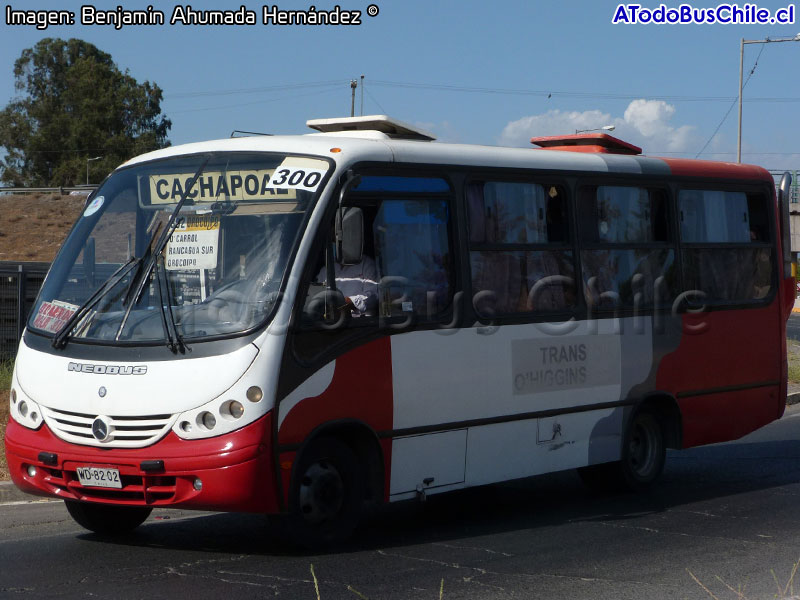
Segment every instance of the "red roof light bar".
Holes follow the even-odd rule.
[[[531,138],[531,143],[539,146],[543,149],[590,153],[601,153],[635,155],[642,155],[642,149],[610,135],[603,133],[592,133],[588,134],[536,137]]]

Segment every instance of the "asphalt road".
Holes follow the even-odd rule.
[[[0,506],[0,598],[84,598],[88,597],[198,599],[268,598],[471,599],[539,598],[558,599],[709,599],[705,586],[719,600],[787,597],[800,588],[800,575],[790,580],[800,555],[800,406],[795,406],[778,422],[739,442],[671,453],[663,481],[649,494],[602,496],[586,491],[572,471],[433,498],[426,503],[389,507],[368,522],[355,542],[335,553],[319,555],[292,553],[273,539],[273,532],[259,516],[158,511],[132,535],[112,541],[85,532],[72,522],[60,502],[36,502]]]
[[[787,323],[787,337],[796,340],[800,340],[800,313],[792,313]]]

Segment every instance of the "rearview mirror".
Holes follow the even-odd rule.
[[[364,238],[364,222],[363,213],[360,208],[350,207],[342,207],[337,211],[336,220],[336,230],[341,232],[341,236],[337,243],[336,249],[338,262],[343,265],[353,265],[358,264],[362,261]]]

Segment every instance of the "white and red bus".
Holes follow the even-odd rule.
[[[777,198],[770,173],[756,166],[640,156],[640,149],[604,134],[535,139],[540,148],[516,149],[437,143],[419,129],[380,116],[308,122],[319,131],[310,135],[238,138],[172,147],[135,158],[114,171],[91,197],[62,247],[36,301],[17,355],[5,444],[12,480],[25,492],[64,499],[71,516],[90,530],[112,534],[138,527],[154,507],[283,514],[301,543],[327,542],[349,535],[365,507],[576,467],[588,482],[646,487],[661,474],[667,448],[684,448],[738,438],[782,416],[787,388],[785,329],[795,290],[788,244],[788,175]]]

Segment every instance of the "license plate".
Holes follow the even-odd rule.
[[[76,472],[81,485],[85,486],[113,488],[121,489],[122,485],[119,469],[91,467],[87,466],[85,467],[77,467]]]

